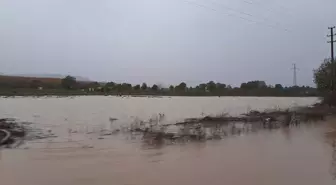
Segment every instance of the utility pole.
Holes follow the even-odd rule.
[[[293,71],[293,86],[297,86],[297,75],[296,71],[297,73],[297,68],[295,62],[293,65],[293,69],[292,67]]]
[[[335,25],[334,27],[330,27],[327,29],[330,29],[330,33],[332,34],[326,36],[331,38],[330,41],[327,42],[331,44],[331,59],[333,63],[334,61],[334,51],[333,47],[334,49],[333,44],[335,41],[334,42],[333,37],[336,35],[333,33],[333,29],[335,29]]]
[[[335,67],[334,52],[334,41],[335,43],[333,36],[334,38],[335,34],[333,32],[335,28],[335,26],[331,27],[328,27],[329,30],[330,28],[330,35],[327,35],[327,37],[330,37],[330,41],[327,42],[331,44],[331,59],[332,67],[332,71],[331,86],[333,92],[335,90],[335,86],[334,82],[335,78]]]

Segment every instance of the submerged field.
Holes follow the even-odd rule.
[[[14,149],[1,149],[0,154],[0,178],[2,183],[11,185],[20,184],[32,185],[39,184],[67,184],[76,185],[95,184],[99,185],[108,184],[134,184],[138,185],[175,184],[238,184],[242,185],[247,184],[334,184],[336,175],[336,164],[335,125],[333,120],[321,121],[315,121],[295,126],[273,129],[245,123],[227,123],[220,126],[222,133],[220,141],[215,139],[198,141],[189,140],[164,143],[147,143],[141,133],[131,132],[105,133],[119,129],[130,129],[133,123],[152,120],[167,125],[182,121],[187,118],[199,118],[209,115],[215,116],[224,115],[236,116],[253,110],[282,109],[299,106],[306,106],[318,102],[317,98],[278,98],[204,97],[198,98],[184,97],[144,98],[146,97],[129,98],[94,96],[84,97],[49,98],[43,97],[37,98],[26,97],[16,98],[0,98],[0,118],[14,118],[20,121],[31,123],[29,128],[49,132],[58,137],[26,141]],[[157,120],[163,113],[165,118]]]

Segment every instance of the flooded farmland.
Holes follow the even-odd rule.
[[[60,98],[50,97],[31,98],[27,97],[13,98],[0,98],[0,118],[11,118],[32,123],[32,127],[53,133],[56,137],[42,139],[28,140],[18,147],[13,149],[1,149],[0,154],[0,184],[13,185],[23,184],[28,185],[105,185],[109,184],[122,185],[147,185],[168,184],[201,185],[205,184],[274,185],[293,184],[298,185],[335,184],[336,172],[336,121],[330,120],[323,122],[313,122],[288,128],[270,129],[259,129],[251,125],[238,124],[234,125],[225,125],[225,136],[218,140],[193,141],[150,144],[139,138],[139,134],[113,132],[131,127],[132,123],[143,120],[155,120],[160,115],[164,115],[164,119],[156,120],[162,124],[170,124],[189,118],[202,117],[206,115],[218,115],[222,114],[237,115],[253,110],[275,109],[309,105],[316,102],[317,98],[306,98],[208,97],[165,97],[161,98],[129,97],[124,98],[116,97],[89,96],[85,97]]]

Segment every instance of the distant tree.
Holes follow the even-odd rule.
[[[217,89],[216,83],[215,83],[212,81],[211,81],[207,83],[207,90],[208,90],[213,93],[214,92],[216,91],[216,87]]]
[[[181,83],[177,86],[175,88],[176,90],[185,92],[187,87],[187,84],[183,82]]]
[[[217,91],[224,91],[226,88],[226,84],[218,83],[217,82],[216,87]]]
[[[101,89],[102,92],[106,93],[111,92],[111,88],[110,88],[106,86],[102,86]]]
[[[158,85],[154,84],[151,88],[153,91],[158,91],[159,88]]]
[[[117,83],[116,83],[114,87],[114,89],[118,92],[122,92],[123,91],[122,86],[121,84]]]
[[[132,88],[136,91],[139,91],[141,87],[140,87],[139,83],[138,85],[136,85]]]
[[[105,87],[114,88],[116,84],[113,82],[109,82],[105,84]]]
[[[207,89],[207,84],[201,83],[203,84],[199,84],[198,89],[199,90],[203,92],[205,92]]]
[[[98,82],[78,82],[76,86],[77,88],[84,89],[90,89],[88,88],[97,89],[95,88],[100,87],[100,84]]]
[[[266,83],[264,81],[260,81],[256,80],[258,81],[250,81],[246,83],[242,83],[241,86],[242,89],[252,89],[265,88],[267,87]]]
[[[317,87],[318,91],[322,94],[323,98],[322,104],[323,103],[325,103],[329,105],[336,105],[336,80],[335,75],[336,71],[336,67],[335,65],[330,58],[328,59],[324,59],[323,63],[320,65],[318,69],[314,70],[314,81]]]
[[[256,83],[258,88],[263,88],[267,87],[267,85],[265,81],[256,81],[253,83]]]
[[[240,88],[243,89],[247,89],[247,83],[241,83]]]
[[[171,85],[170,84],[169,89],[172,93],[173,92],[175,88],[173,87],[175,86]]]
[[[91,88],[96,88],[100,87],[100,84],[97,82],[92,82],[87,85]]]
[[[90,82],[90,88],[93,88],[95,91],[100,92],[104,92],[107,90],[101,86],[100,83],[96,82],[92,82],[91,84]]]
[[[141,90],[147,90],[147,88],[148,88],[146,83],[143,83],[141,86]]]
[[[275,87],[275,89],[283,89],[283,86],[280,84],[276,84]]]
[[[67,76],[61,80],[62,87],[66,89],[74,89],[76,87],[77,81],[76,83],[76,78],[71,76]]]
[[[107,82],[109,83],[106,83],[104,87],[103,86],[104,92],[109,92],[116,89],[116,83],[112,82]]]
[[[128,83],[122,83],[120,88],[122,88],[119,90],[123,91],[127,91],[128,92],[132,90],[132,85]]]
[[[316,85],[319,90],[324,92],[327,91],[331,91],[332,89],[332,82],[334,79],[334,84],[336,84],[335,81],[336,80],[334,76],[333,78],[333,64],[331,60],[332,59],[325,59],[318,69],[314,70],[314,81]]]
[[[218,83],[217,82],[216,87],[219,89],[225,89],[226,88],[226,84]]]
[[[160,83],[157,83],[158,89],[159,90],[164,89],[164,85]]]

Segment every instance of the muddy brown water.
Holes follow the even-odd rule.
[[[293,106],[308,105],[316,102],[317,98],[239,98],[235,97],[213,98],[185,98],[181,97],[167,98],[128,98],[106,97],[77,97],[73,98],[0,98],[0,117],[9,117],[21,120],[34,122],[35,127],[45,129],[55,133],[59,137],[28,141],[16,149],[1,149],[0,154],[0,184],[13,185],[111,185],[150,185],[165,184],[202,185],[206,184],[217,185],[227,184],[248,185],[278,185],[289,184],[298,185],[335,184],[336,172],[336,121],[332,120],[322,123],[312,123],[296,127],[271,130],[259,130],[251,132],[242,132],[221,139],[202,142],[190,142],[160,145],[149,145],[140,140],[136,136],[128,134],[119,134],[101,137],[101,131],[126,125],[136,119],[145,120],[150,118],[159,113],[164,113],[166,118],[162,123],[169,123],[186,118],[201,116],[201,114],[219,114],[225,112],[232,114],[241,114],[250,109],[262,110],[277,107],[284,108]],[[112,125],[109,121],[109,117],[118,118]]]

